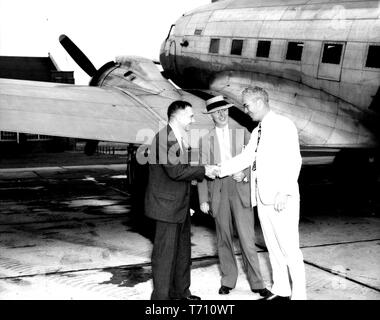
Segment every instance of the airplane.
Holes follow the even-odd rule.
[[[125,142],[137,147],[147,145],[152,137],[166,122],[167,107],[174,100],[187,100],[193,105],[197,128],[212,128],[210,117],[201,113],[205,108],[205,100],[216,95],[222,95],[236,106],[230,110],[230,117],[251,130],[255,125],[243,111],[241,92],[248,85],[260,86],[268,91],[272,108],[293,120],[298,129],[304,165],[331,163],[341,151],[360,150],[365,157],[371,157],[379,151],[380,81],[380,1],[368,0],[219,0],[182,15],[171,27],[160,49],[160,61],[163,71],[158,68],[155,62],[141,57],[121,56],[97,69],[73,42],[65,35],[60,36],[60,43],[77,63],[92,78],[88,86],[80,86],[42,82],[0,79],[0,130],[79,138],[95,141]]]

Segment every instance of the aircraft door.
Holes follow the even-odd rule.
[[[175,25],[176,24],[173,24],[170,29],[164,45],[164,51],[168,65],[169,69],[172,70],[176,67],[175,61],[177,52],[176,51],[176,46],[175,37],[172,36]]]
[[[345,48],[345,42],[326,42],[328,41],[322,43],[322,49],[318,69],[318,78],[323,79],[336,81],[340,81],[341,77],[342,67]]]

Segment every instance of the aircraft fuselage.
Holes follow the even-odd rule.
[[[379,56],[380,52],[380,10],[379,1],[329,1],[314,3],[303,1],[261,1],[233,0],[215,2],[184,15],[177,21],[171,33],[162,45],[160,59],[166,74],[181,87],[190,89],[199,88],[220,92],[237,103],[241,101],[240,93],[247,85],[260,85],[269,91],[274,109],[292,118],[300,131],[300,142],[305,146],[346,147],[371,147],[377,145],[376,129],[378,122],[376,114],[380,113],[379,98],[380,74]]]

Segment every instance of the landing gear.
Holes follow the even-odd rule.
[[[91,156],[95,154],[99,141],[95,140],[87,140],[84,148],[84,152],[87,156]]]
[[[354,215],[371,215],[376,214],[375,202],[378,189],[378,185],[377,181],[379,177],[379,172],[377,164],[378,158],[378,153],[374,150],[342,150],[336,157],[334,164],[334,177],[339,208],[345,212]]]
[[[144,213],[144,205],[145,193],[148,181],[149,171],[149,167],[148,163],[144,164],[140,164],[137,160],[140,150],[138,145],[129,144],[128,148],[127,167],[126,172],[128,190],[131,196],[131,205],[134,219],[133,224],[139,233],[151,240],[153,243],[154,235],[154,231],[155,227],[153,221],[147,218]]]

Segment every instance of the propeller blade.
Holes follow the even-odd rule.
[[[90,77],[94,76],[97,70],[91,62],[77,46],[72,42],[70,38],[63,34],[59,36],[59,41],[64,48],[73,59]]]

